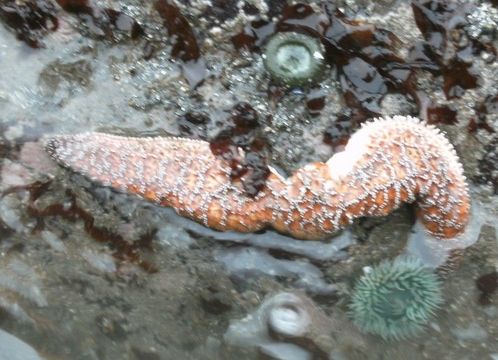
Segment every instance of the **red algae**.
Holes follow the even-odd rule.
[[[475,110],[477,117],[470,120],[468,128],[470,132],[475,132],[479,129],[483,129],[490,133],[496,133],[492,126],[489,125],[487,121],[487,114],[498,114],[498,95],[488,95],[484,100],[475,105]]]
[[[207,136],[207,125],[210,121],[209,115],[206,113],[198,111],[191,111],[186,113],[182,116],[177,121],[180,132],[181,135],[192,139],[199,139],[206,140]]]
[[[258,113],[249,103],[241,102],[236,104],[230,109],[225,111],[226,116],[216,119],[216,126],[220,129],[214,137],[208,138],[207,127],[212,120],[207,113],[199,111],[190,111],[179,117],[177,123],[181,135],[193,139],[199,139],[209,141],[211,153],[230,162],[231,169],[231,179],[241,181],[248,197],[255,197],[264,186],[266,180],[270,173],[268,167],[268,159],[269,145],[262,133]],[[242,154],[239,149],[243,150]]]
[[[372,25],[350,20],[332,4],[328,3],[323,6],[322,12],[316,13],[308,4],[296,4],[285,7],[279,20],[273,23],[262,20],[255,21],[248,24],[242,32],[232,37],[232,41],[236,49],[245,48],[252,51],[259,51],[274,33],[291,31],[303,33],[320,39],[326,50],[326,58],[329,65],[337,69],[338,78],[346,105],[350,108],[349,112],[353,122],[358,124],[370,117],[380,115],[380,102],[387,93],[397,91],[414,92],[403,88],[410,85],[410,71],[402,59],[395,54],[399,41],[393,33],[383,29],[379,29]],[[325,105],[324,96],[317,96],[317,89],[312,89],[307,96],[307,106],[312,116],[318,116]],[[271,94],[280,94],[285,91],[276,89],[273,83]],[[336,131],[332,130],[326,135],[329,141],[336,142],[330,138]]]
[[[145,34],[141,25],[130,16],[122,12],[108,8],[101,8],[92,4],[89,0],[55,0],[65,11],[72,13],[77,14],[85,24],[89,32],[95,36],[104,37],[105,39],[114,41],[117,37],[116,31],[123,33],[128,34],[130,38],[135,39]]]
[[[22,41],[32,48],[39,48],[44,47],[43,38],[48,32],[56,31],[58,27],[58,21],[55,9],[51,2],[44,0],[37,0],[29,2],[19,2],[15,0],[5,0],[0,6],[0,18],[7,26],[13,30],[16,35],[17,39]]]
[[[182,67],[183,73],[192,89],[194,89],[201,84],[207,75],[207,70],[203,59],[200,54],[200,50],[192,28],[188,21],[181,13],[180,9],[169,0],[157,0],[154,6],[164,21],[164,24],[168,31],[169,36],[175,38],[171,54],[173,58],[182,60]]]
[[[340,144],[348,136],[346,129],[353,130],[368,118],[379,116],[381,112],[380,104],[385,95],[391,93],[398,93],[406,96],[415,102],[421,114],[431,123],[456,124],[456,110],[450,106],[433,103],[427,95],[416,89],[415,80],[419,70],[428,71],[434,75],[443,77],[443,90],[448,99],[461,97],[467,89],[472,89],[480,86],[481,78],[472,62],[472,57],[485,51],[496,55],[493,45],[474,39],[465,42],[460,40],[467,37],[464,32],[465,18],[476,6],[471,4],[460,5],[440,0],[413,0],[412,5],[414,17],[424,39],[412,46],[406,59],[396,54],[401,42],[392,32],[362,21],[348,19],[333,3],[328,2],[323,5],[320,12],[315,12],[310,5],[300,3],[284,7],[277,21],[256,20],[246,25],[242,32],[232,37],[232,43],[237,50],[245,49],[256,52],[260,51],[271,36],[279,32],[300,32],[320,39],[326,50],[326,58],[330,67],[335,68],[346,107],[344,114],[351,122],[345,127],[345,117],[341,118],[341,124],[334,123],[324,135],[324,141],[329,144]],[[311,91],[306,100],[311,116],[320,115],[321,100],[309,101],[315,89]],[[273,101],[277,101],[286,92],[270,82],[269,93]]]
[[[57,12],[52,2],[47,0],[39,0],[20,2],[13,0],[6,0],[0,7],[0,18],[4,21],[6,25],[14,30],[18,39],[27,43],[30,47],[37,48],[44,47],[43,38],[48,32],[52,32],[58,30],[58,25]],[[101,8],[94,5],[88,0],[54,0],[65,11],[78,15],[85,24],[90,34],[99,37],[114,41],[117,39],[117,33],[127,34],[130,38],[135,39],[143,35],[144,31],[141,25],[130,16],[122,12],[109,8]]]
[[[313,89],[307,94],[306,99],[306,106],[311,116],[318,116],[321,112],[325,105],[325,101],[326,95],[325,91],[322,89]]]
[[[249,103],[242,102],[237,104],[230,110],[230,114],[223,128],[210,142],[210,148],[213,154],[221,157],[229,162],[231,166],[231,180],[240,179],[248,196],[252,197],[256,196],[265,185],[266,179],[270,174],[267,157],[268,151],[268,144],[262,133],[257,113]],[[242,156],[239,152],[239,148],[245,152]]]
[[[414,0],[412,6],[416,23],[425,38],[425,42],[413,48],[409,57],[411,61],[419,63],[423,69],[427,70],[436,75],[442,75],[444,80],[443,89],[448,99],[461,97],[465,90],[476,88],[480,82],[480,77],[472,66],[472,62],[467,59],[469,53],[475,53],[481,51],[475,46],[478,42],[469,42],[467,46],[463,46],[452,56],[453,49],[449,44],[452,39],[450,35],[454,31],[461,29],[465,23],[465,16],[471,11],[471,6],[452,2],[437,0],[426,1]]]
[[[49,205],[44,208],[38,208],[35,203],[43,194],[50,190],[52,182],[50,181],[44,182],[38,181],[26,186],[13,187],[3,192],[2,196],[21,191],[27,191],[29,194],[29,203],[27,209],[28,214],[36,218],[37,224],[34,231],[41,231],[44,226],[42,219],[46,217],[59,216],[69,221],[83,220],[85,231],[96,241],[109,244],[110,247],[114,249],[113,255],[118,261],[135,263],[148,273],[153,273],[157,272],[156,266],[148,261],[144,260],[141,255],[142,249],[151,249],[156,230],[151,231],[143,235],[137,240],[130,242],[126,241],[121,235],[114,233],[108,229],[101,227],[95,225],[95,220],[92,214],[78,205],[75,194],[70,190],[66,190],[66,199],[62,202]]]
[[[186,18],[181,13],[179,8],[168,0],[160,0],[155,2],[155,8],[163,19],[170,37],[176,36],[177,38],[176,42],[174,43],[171,55],[184,61],[197,60],[200,56],[200,52],[198,44],[192,29]]]
[[[455,108],[451,106],[441,105],[434,105],[427,107],[426,114],[427,112],[427,122],[431,124],[442,123],[440,124],[452,125],[457,123],[457,112]]]
[[[346,115],[340,115],[332,125],[328,127],[325,131],[323,135],[323,142],[333,148],[337,148],[344,147],[347,143],[350,137],[353,132],[353,128],[357,127],[357,125],[353,124],[355,120]]]

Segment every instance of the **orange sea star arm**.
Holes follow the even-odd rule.
[[[453,148],[438,130],[413,118],[396,117],[369,122],[352,137],[344,152],[337,154],[326,163],[310,163],[287,179],[272,171],[263,190],[254,198],[248,197],[239,181],[231,181],[230,166],[222,159],[213,155],[207,142],[177,138],[133,138],[97,133],[56,136],[47,140],[46,147],[51,156],[60,163],[102,184],[123,191],[133,193],[162,205],[174,208],[178,213],[216,229],[250,232],[269,227],[301,239],[315,239],[322,238],[348,225],[356,218],[364,216],[384,216],[405,202],[418,201],[420,218],[430,233],[443,238],[453,237],[463,230],[468,220],[470,203],[463,171]]]

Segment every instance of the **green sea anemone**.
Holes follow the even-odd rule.
[[[400,257],[392,261],[385,261],[374,267],[357,281],[350,306],[350,313],[354,323],[364,331],[380,335],[383,339],[401,339],[415,334],[420,331],[443,301],[441,293],[441,284],[437,275],[430,269],[424,266],[417,258]]]
[[[324,50],[320,41],[313,37],[299,33],[289,32],[283,32],[275,34],[268,42],[263,56],[265,67],[273,79],[281,84],[293,87],[306,85],[312,83],[318,79],[324,70],[325,65]]]

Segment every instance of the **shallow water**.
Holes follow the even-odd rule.
[[[498,270],[498,260],[496,171],[480,165],[482,157],[492,159],[488,144],[496,144],[498,113],[489,113],[485,120],[494,133],[483,127],[469,133],[469,119],[476,117],[475,106],[498,89],[498,64],[476,55],[472,62],[483,80],[476,89],[467,89],[461,97],[446,100],[442,78],[423,71],[417,74],[417,87],[439,104],[450,104],[456,112],[457,124],[439,126],[445,131],[461,157],[470,184],[473,203],[472,222],[463,239],[466,248],[459,266],[441,275],[444,303],[419,334],[407,339],[385,341],[356,327],[347,314],[355,280],[381,261],[405,253],[420,256],[427,265],[437,267],[448,249],[428,252],[419,239],[431,242],[413,221],[413,208],[407,205],[386,218],[361,221],[326,242],[303,242],[269,231],[259,234],[219,233],[175,215],[173,211],[97,185],[54,164],[37,142],[44,135],[100,130],[127,135],[183,135],[180,118],[190,111],[204,111],[211,118],[203,133],[214,137],[233,105],[245,100],[256,110],[272,151],[270,162],[287,174],[311,161],[325,161],[336,149],[323,141],[323,133],[342,120],[345,104],[334,67],[322,82],[319,90],[325,97],[323,110],[311,114],[306,107],[306,91],[289,91],[276,98],[268,93],[268,80],[260,54],[236,51],[229,37],[240,31],[257,11],[279,17],[284,0],[249,0],[239,9],[236,1],[212,1],[214,7],[209,9],[204,1],[176,2],[195,32],[209,76],[193,91],[183,76],[194,69],[171,57],[173,46],[161,19],[150,1],[125,0],[93,2],[132,15],[143,27],[147,36],[131,40],[126,33],[114,41],[92,34],[78,16],[58,8],[59,29],[44,38],[45,48],[33,49],[18,40],[4,24],[0,24],[0,153],[1,157],[0,246],[0,359],[164,359],[399,359],[498,359],[498,295],[492,274]],[[422,38],[407,1],[346,1],[337,2],[346,14],[392,30],[401,40],[400,53]],[[420,114],[413,98],[396,93],[385,96],[380,103],[380,114]],[[481,1],[473,18],[473,34],[498,21],[489,2]],[[295,328],[296,307],[310,316],[311,330],[297,336],[288,336]],[[293,304],[274,314],[268,312],[284,300]],[[497,36],[483,31],[498,46]],[[153,56],[145,56],[152,43]],[[271,331],[267,322],[278,321]],[[487,185],[477,180],[485,176]]]

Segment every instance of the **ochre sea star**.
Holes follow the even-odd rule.
[[[230,180],[231,168],[225,160],[212,154],[208,142],[178,138],[133,138],[97,133],[86,133],[74,135],[59,135],[46,140],[46,149],[56,161],[106,186],[136,194],[144,198],[175,209],[180,215],[188,217],[214,229],[251,232],[270,227],[300,239],[320,239],[352,223],[354,219],[366,216],[385,216],[403,203],[417,201],[419,218],[432,235],[442,238],[451,238],[462,232],[469,219],[470,201],[465,177],[455,150],[439,130],[412,117],[395,116],[367,123],[351,137],[344,151],[336,154],[328,161],[308,164],[286,179],[273,170],[263,190],[253,198],[247,196],[239,180]]]

